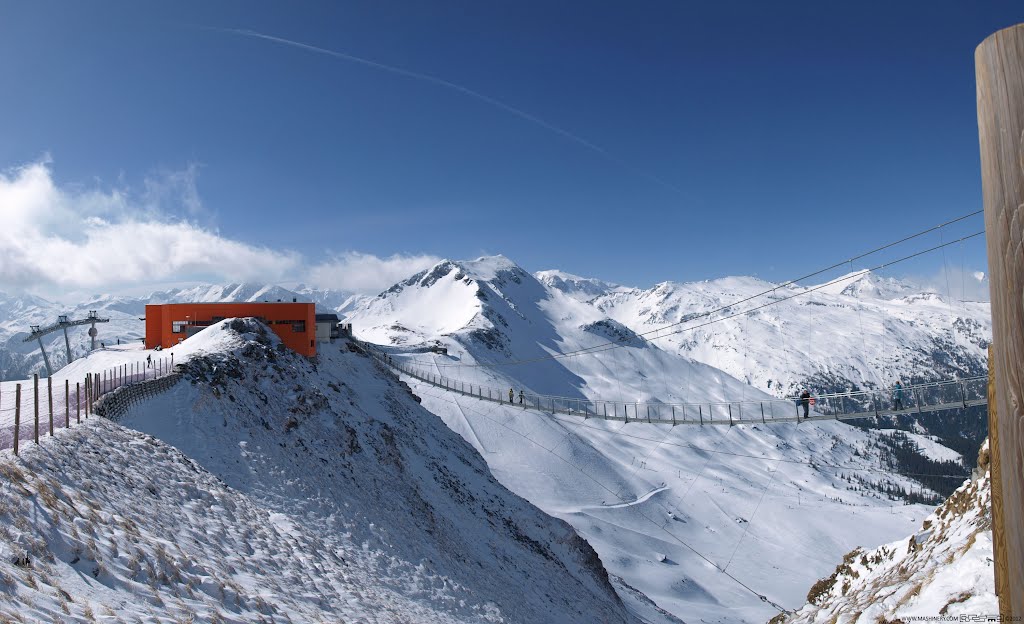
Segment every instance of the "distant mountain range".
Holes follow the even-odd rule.
[[[0,296],[0,364],[6,380],[41,369],[37,346],[21,343],[28,325],[52,322],[58,313],[79,316],[93,309],[112,321],[100,327],[100,340],[141,338],[146,302],[311,300],[354,323],[356,337],[383,345],[397,358],[415,360],[447,376],[478,385],[569,396],[618,400],[679,402],[777,398],[807,386],[813,392],[888,387],[898,378],[906,382],[983,373],[991,326],[987,303],[955,301],[905,282],[867,274],[813,291],[814,286],[783,286],[748,277],[634,288],[552,270],[533,274],[498,255],[469,261],[445,260],[371,297],[301,286],[291,290],[257,284],[206,285],[136,297],[97,297],[69,309],[38,298]],[[900,538],[927,513],[917,502],[934,502],[960,484],[956,479],[928,479],[919,475],[966,472],[984,433],[984,409],[855,426],[840,423],[659,429],[651,425],[585,422],[462,398],[409,381],[422,404],[477,449],[501,484],[575,527],[594,547],[609,571],[674,613],[714,619],[729,604],[732,621],[764,621],[771,615],[764,603],[692,554],[685,543],[724,567],[736,557],[732,571],[792,607],[801,602],[812,580],[828,574],[845,551]],[[62,358],[63,338],[55,335],[48,346],[55,362]],[[89,337],[77,330],[73,348],[84,351]],[[717,320],[774,301],[753,313]],[[578,353],[611,342],[617,348]],[[432,346],[445,346],[447,356],[429,351]]]
[[[24,338],[29,335],[31,325],[45,325],[55,322],[60,314],[68,314],[72,319],[83,318],[91,311],[96,311],[101,318],[108,318],[111,322],[98,325],[97,344],[109,345],[140,340],[146,334],[143,319],[146,304],[197,302],[297,301],[312,302],[331,310],[343,305],[351,295],[335,291],[314,289],[303,286],[292,290],[272,285],[249,283],[236,283],[223,285],[200,285],[155,292],[141,297],[97,295],[74,305],[66,305],[29,295],[14,296],[0,292],[0,380],[29,378],[33,373],[46,374],[37,342],[24,343]],[[43,339],[52,364],[56,369],[67,364],[67,355],[62,333],[56,332]],[[88,351],[90,343],[86,327],[69,330],[73,355],[77,357]]]
[[[371,341],[405,347],[442,343],[454,354],[465,351],[475,362],[500,365],[488,368],[445,368],[446,374],[466,376],[466,382],[485,383],[497,373],[539,393],[622,400],[678,402],[794,396],[807,387],[813,394],[887,388],[900,379],[904,384],[985,374],[991,328],[989,303],[954,300],[903,280],[856,272],[821,285],[779,285],[747,276],[688,283],[665,282],[648,289],[632,288],[552,270],[530,274],[504,256],[468,261],[445,260],[373,297],[354,297],[339,309],[354,325],[356,334]],[[975,457],[988,429],[983,407],[944,414],[942,418],[906,416],[884,419],[887,426],[940,437],[946,445],[967,457]],[[526,365],[506,365],[589,348],[614,341],[626,347]],[[696,383],[698,364],[719,372],[713,383]]]

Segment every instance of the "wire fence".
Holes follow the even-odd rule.
[[[173,385],[180,375],[175,372],[174,357],[168,357],[128,363],[86,374],[81,381],[55,380],[52,376],[41,380],[37,374],[30,380],[16,383],[6,382],[0,386],[0,450],[13,449],[16,455],[25,443],[39,443],[40,437],[53,436],[56,429],[67,428],[93,416],[122,416],[125,405]],[[152,384],[155,379],[162,383]]]
[[[564,414],[615,421],[679,425],[726,425],[813,420],[843,420],[895,415],[918,414],[964,408],[987,404],[987,377],[983,376],[925,383],[889,389],[860,391],[766,400],[714,401],[697,403],[629,402],[536,394],[510,388],[496,388],[450,378],[421,367],[403,362],[368,343],[361,343],[369,353],[386,365],[420,381],[464,396],[556,414]]]

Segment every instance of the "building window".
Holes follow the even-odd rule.
[[[306,330],[305,321],[294,321],[292,324],[292,329],[293,333],[304,333]]]
[[[189,325],[189,321],[172,321],[172,333],[178,334],[179,333],[184,333],[184,328]]]

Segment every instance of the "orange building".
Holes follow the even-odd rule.
[[[165,348],[171,347],[206,327],[227,318],[254,317],[268,325],[287,347],[300,354],[309,357],[316,356],[316,320],[314,303],[277,302],[246,302],[242,303],[187,303],[146,305],[146,348],[151,349],[159,345]]]

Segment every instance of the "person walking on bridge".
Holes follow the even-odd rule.
[[[519,392],[519,404],[523,404],[524,398],[524,393],[522,389]]]
[[[809,390],[805,388],[800,395],[800,402],[803,407],[803,416],[805,419],[809,418],[809,414],[810,396]]]
[[[902,402],[903,388],[901,382],[898,380],[895,385],[893,391],[892,397],[893,401],[893,407],[894,411],[898,411],[904,409]]]
[[[514,402],[514,392],[513,388],[510,388],[508,392],[509,402],[510,404]]]

